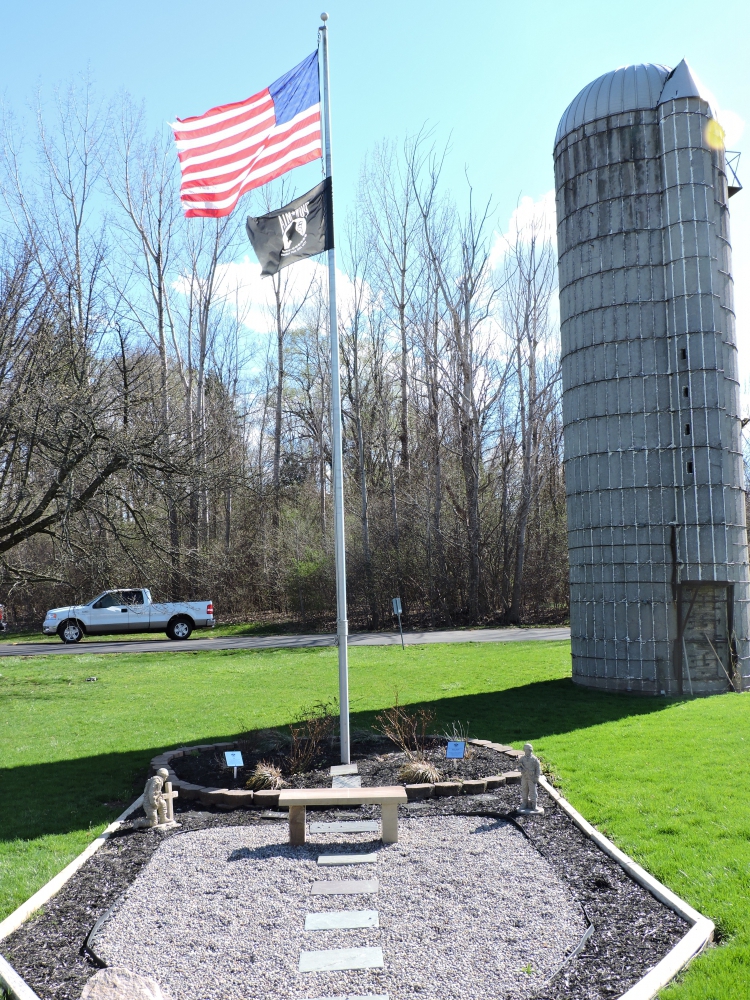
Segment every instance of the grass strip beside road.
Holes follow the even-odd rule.
[[[193,632],[191,638],[198,639],[217,637],[244,637],[294,634],[297,630],[283,624],[271,623],[242,623],[240,624],[218,624],[210,629],[199,629]],[[0,643],[20,644],[27,643],[62,644],[58,635],[47,635],[40,630],[20,629],[0,633]],[[122,642],[133,641],[160,640],[166,639],[164,630],[138,633],[98,634],[84,637],[79,648],[83,649],[87,643],[105,641],[118,641]]]
[[[568,642],[472,643],[406,647],[360,647],[350,650],[352,726],[369,726],[376,712],[392,703],[395,686],[403,703],[425,705],[435,712],[437,729],[454,721],[468,721],[474,734],[520,745],[529,738],[569,801],[622,848],[717,924],[722,945],[698,959],[679,983],[663,994],[671,1000],[731,1000],[750,995],[750,769],[748,765],[748,696],[729,695],[693,701],[643,699],[589,692],[571,684]],[[11,911],[83,849],[141,788],[151,756],[167,747],[225,739],[252,727],[286,725],[303,706],[337,695],[336,649],[321,649],[91,655],[2,660],[0,672],[0,917]]]

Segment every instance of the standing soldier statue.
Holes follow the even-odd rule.
[[[541,768],[539,760],[533,753],[533,746],[527,742],[524,746],[524,756],[519,759],[518,765],[521,775],[521,806],[517,811],[522,814],[530,814],[543,815],[545,810],[537,805],[537,786],[541,773]]]

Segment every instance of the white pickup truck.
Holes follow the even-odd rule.
[[[57,634],[64,643],[77,643],[86,635],[139,633],[151,631],[164,632],[173,640],[188,639],[194,629],[214,628],[213,602],[154,603],[148,589],[107,590],[84,605],[55,608],[48,611],[43,626],[43,632],[47,635]]]

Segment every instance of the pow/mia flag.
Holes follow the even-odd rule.
[[[322,183],[282,208],[257,218],[247,217],[246,230],[257,257],[262,266],[261,277],[273,275],[282,268],[298,261],[318,254],[333,247],[333,234],[331,192],[331,178],[326,178]]]

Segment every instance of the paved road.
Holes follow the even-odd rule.
[[[79,644],[67,645],[62,643],[0,642],[0,656],[27,656],[57,654],[83,654],[196,651],[212,650],[327,647],[335,645],[335,634],[318,634],[314,635],[288,635],[253,637],[198,637],[180,641],[172,641],[167,639],[102,641],[86,640]],[[570,638],[570,628],[523,628],[455,630],[404,633],[404,643],[409,644],[469,642],[504,642],[538,640],[566,640]],[[349,645],[399,645],[400,641],[399,633],[359,632],[350,634]]]

